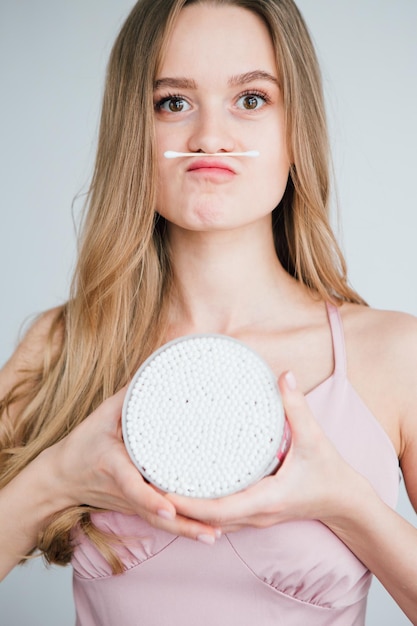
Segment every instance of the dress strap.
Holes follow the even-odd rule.
[[[347,364],[345,343],[343,325],[340,313],[339,308],[328,301],[326,304],[333,345],[334,365],[334,372],[346,376]]]

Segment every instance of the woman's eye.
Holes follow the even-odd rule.
[[[187,111],[190,107],[189,103],[181,97],[168,97],[161,100],[156,106],[157,110],[161,110],[163,111],[175,113]]]
[[[266,98],[260,95],[254,94],[247,94],[240,97],[237,102],[237,106],[246,110],[256,110],[262,107],[266,102]]]

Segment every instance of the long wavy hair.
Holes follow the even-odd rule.
[[[348,286],[345,263],[329,224],[329,151],[320,74],[314,49],[302,16],[292,0],[139,0],[130,13],[114,45],[108,65],[96,160],[80,239],[78,260],[68,302],[57,310],[51,326],[42,364],[34,371],[22,372],[20,381],[1,402],[0,457],[0,488],[12,479],[43,450],[61,440],[105,399],[128,382],[139,365],[163,339],[168,295],[174,287],[168,248],[164,236],[164,220],[155,218],[157,178],[154,131],[153,86],[175,20],[183,7],[196,1],[242,7],[259,15],[268,26],[276,53],[276,60],[284,98],[288,150],[293,162],[284,197],[273,213],[273,227],[277,254],[283,267],[324,301],[364,303],[362,299]],[[122,565],[109,545],[109,539],[96,529],[89,518],[93,507],[77,506],[57,514],[38,539],[37,546],[49,562],[68,563],[72,553],[71,535],[75,526],[80,526],[110,562],[115,573],[122,571]],[[11,420],[8,410],[13,404],[19,415]]]

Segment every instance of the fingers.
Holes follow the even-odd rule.
[[[122,410],[124,400],[127,390],[127,386],[125,386],[122,388],[112,396],[106,399],[101,406],[108,416],[120,418]]]
[[[139,472],[129,463],[118,476],[117,480],[123,487],[123,497],[129,502],[133,512],[145,519],[152,525],[174,534],[211,544],[221,535],[220,530],[206,522],[196,519],[188,519],[186,515],[178,515],[174,504],[162,493],[144,481]]]
[[[159,510],[157,518],[152,517],[148,519],[149,523],[175,535],[179,535],[211,545],[215,543],[216,539],[220,538],[222,533],[220,529],[209,524],[194,519],[190,519],[185,516],[177,514],[174,519],[166,519],[164,515],[162,517]]]
[[[198,540],[208,544],[213,544],[221,535],[220,529],[212,525],[208,522],[189,518],[187,516],[178,514],[173,504],[166,497],[156,493],[150,485],[145,485],[148,492],[146,500],[142,499],[139,514],[146,519],[149,523],[175,535],[183,536],[194,540]],[[145,503],[145,512],[142,510]]]
[[[147,515],[156,516],[169,521],[175,519],[176,515],[176,511],[175,506],[159,493],[146,483],[136,468],[128,462],[122,474],[118,476],[116,480],[122,488],[123,494],[127,501],[131,503],[132,508],[138,513],[146,512]]]
[[[244,491],[224,497],[216,499],[204,499],[192,498],[175,494],[170,494],[166,497],[175,507],[177,511],[186,517],[204,521],[212,526],[224,529],[239,522],[240,526],[246,520],[253,519],[254,513],[262,511],[266,516],[271,509],[272,504],[274,500],[274,482],[273,477],[267,477],[252,487]]]
[[[118,392],[104,400],[100,406],[84,421],[94,422],[94,430],[100,428],[103,430],[116,435],[118,439],[122,439],[122,430],[121,419],[123,404],[128,387],[124,385]]]

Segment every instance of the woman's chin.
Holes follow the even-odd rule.
[[[205,203],[204,205],[195,206],[188,211],[181,211],[180,215],[175,215],[174,211],[165,214],[164,217],[173,225],[186,230],[193,231],[227,230],[234,227],[233,221],[231,218],[231,213],[221,206],[214,204]]]

